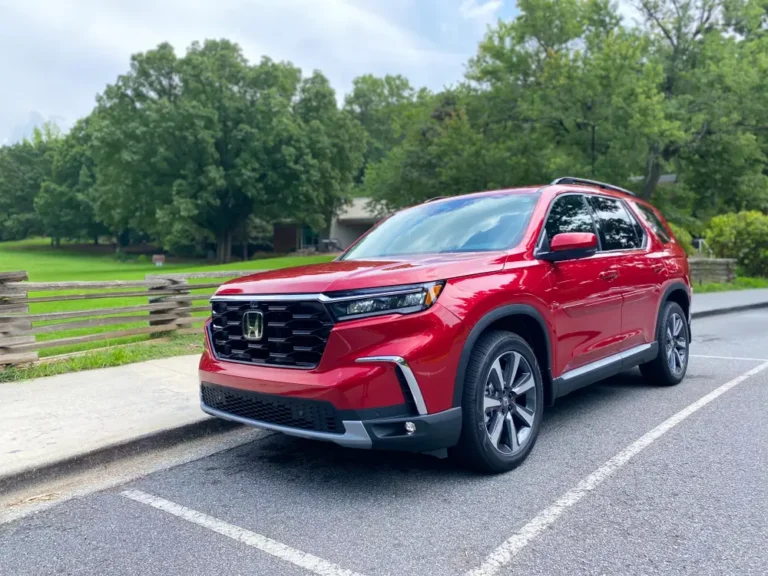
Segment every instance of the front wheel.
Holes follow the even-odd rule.
[[[508,471],[520,465],[531,451],[538,435],[543,411],[543,387],[541,375],[534,352],[523,338],[510,332],[494,331],[482,336],[473,350],[467,369],[463,392],[462,409],[463,420],[462,433],[457,449],[459,457],[473,467],[482,471],[496,473]]]
[[[648,382],[662,386],[671,386],[680,383],[686,375],[689,356],[689,335],[687,322],[682,308],[676,302],[667,302],[664,306],[659,326],[657,340],[659,348],[657,357],[653,360],[640,366],[641,373]]]

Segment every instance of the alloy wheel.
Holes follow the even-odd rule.
[[[523,448],[530,437],[536,413],[537,399],[535,382],[531,366],[522,354],[512,351],[501,353],[494,361],[486,381],[483,407],[486,432],[494,448],[505,454],[514,454]]]
[[[678,313],[671,314],[666,327],[666,341],[665,341],[667,361],[670,371],[676,376],[682,374],[686,366],[687,360],[687,336],[684,327],[684,321]]]

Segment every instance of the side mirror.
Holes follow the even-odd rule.
[[[550,242],[549,251],[538,255],[539,259],[553,262],[583,258],[591,256],[597,252],[597,236],[593,233],[561,233],[554,236]]]

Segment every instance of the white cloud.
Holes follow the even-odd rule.
[[[465,19],[474,20],[481,20],[484,22],[492,19],[499,10],[503,4],[502,0],[487,0],[483,2],[480,0],[463,0],[459,8],[460,13]]]
[[[485,26],[497,14],[502,0],[75,0],[0,0],[0,125],[0,142],[34,110],[46,117],[62,116],[71,122],[91,110],[96,95],[128,69],[129,55],[151,49],[167,40],[181,53],[194,41],[209,38],[227,38],[239,43],[251,61],[267,55],[276,60],[289,60],[309,72],[317,68],[327,75],[340,94],[348,90],[354,77],[366,73],[378,74],[399,73],[408,76],[414,84],[439,89],[462,78],[464,62],[471,56]],[[441,33],[441,21],[451,33]]]

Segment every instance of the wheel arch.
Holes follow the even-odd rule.
[[[682,282],[674,282],[667,287],[663,294],[658,307],[655,334],[657,341],[659,338],[659,328],[664,307],[668,301],[672,301],[680,305],[686,316],[686,321],[690,321],[691,305],[691,301],[688,286]],[[688,335],[690,343],[691,337],[691,331],[689,326]]]
[[[523,304],[514,304],[499,307],[485,314],[475,325],[471,330],[463,346],[454,385],[453,406],[461,406],[466,370],[472,351],[481,335],[489,331],[496,330],[504,330],[516,333],[528,342],[533,350],[541,370],[544,388],[545,399],[545,406],[553,403],[555,397],[551,372],[551,361],[552,357],[550,337],[544,317],[537,309],[532,306]]]

